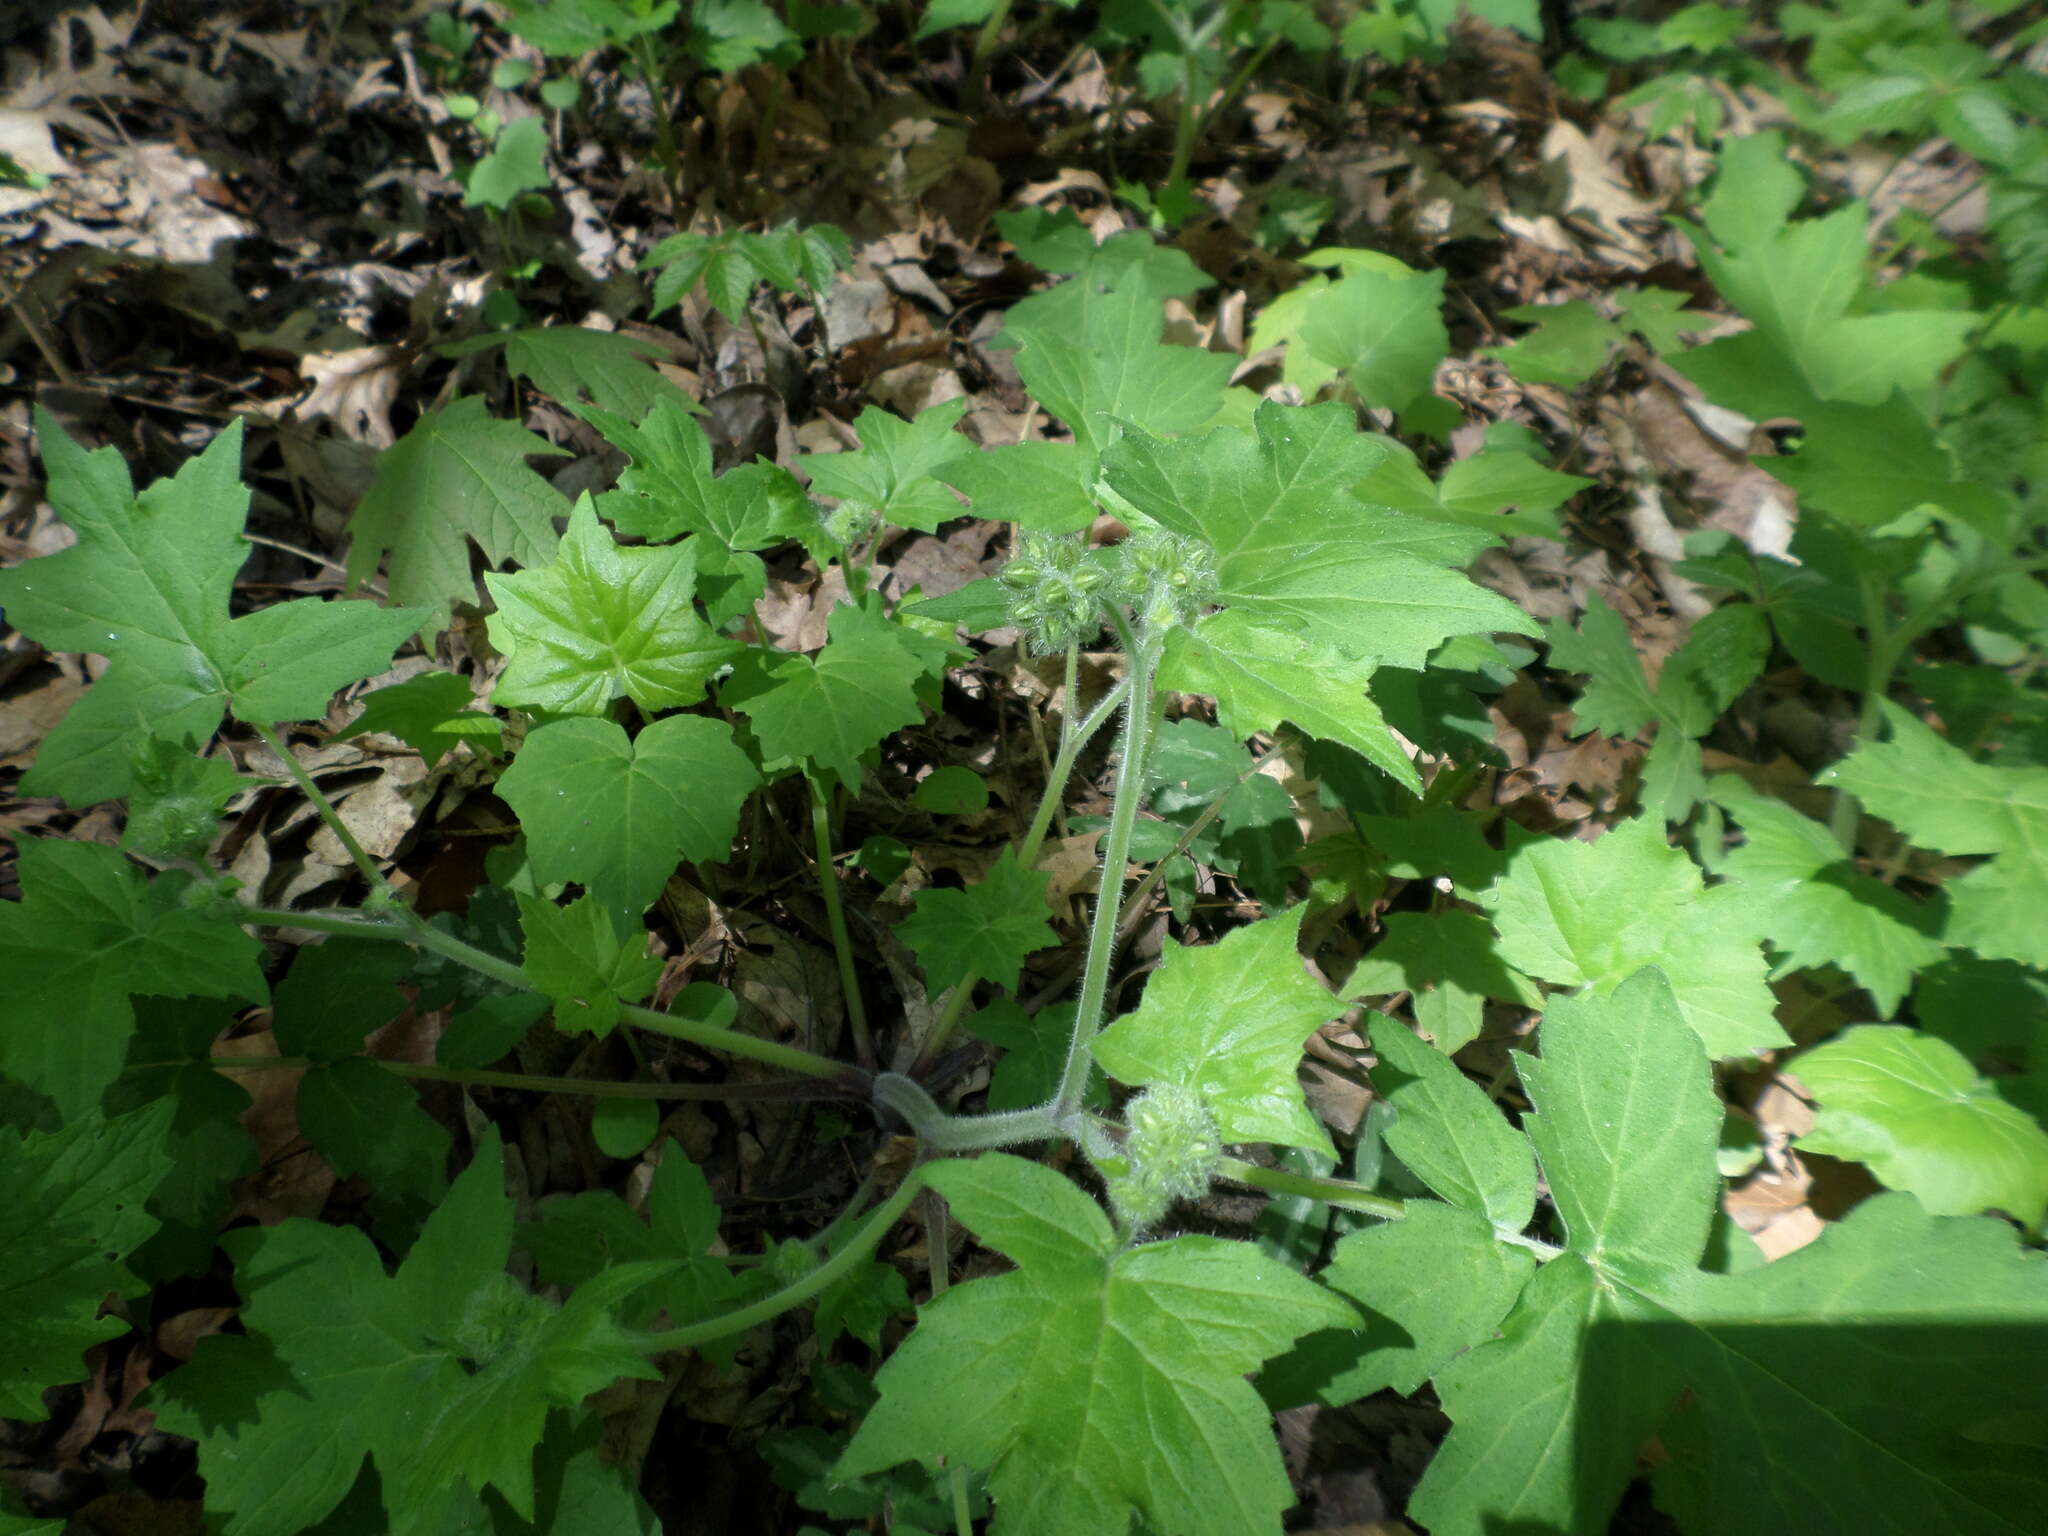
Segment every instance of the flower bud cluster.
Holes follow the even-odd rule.
[[[1008,619],[1025,633],[1031,650],[1039,654],[1058,653],[1097,634],[1102,622],[1102,604],[1112,584],[1111,574],[1093,559],[1076,538],[1029,533],[1022,539],[1019,554],[1004,566],[997,578],[1009,592]]]
[[[818,514],[827,535],[843,550],[852,548],[870,537],[879,526],[880,518],[875,508],[859,502],[842,502],[828,510],[821,509]]]
[[[1178,1084],[1156,1084],[1130,1101],[1126,1107],[1127,1134],[1117,1159],[1106,1159],[1105,1176],[1113,1205],[1126,1226],[1137,1231],[1157,1223],[1175,1202],[1205,1195],[1222,1161],[1222,1145],[1218,1123],[1197,1090]]]
[[[1189,624],[1217,599],[1218,582],[1213,554],[1204,542],[1159,530],[1147,530],[1133,535],[1120,546],[1117,596],[1128,604],[1144,628],[1157,629]]]

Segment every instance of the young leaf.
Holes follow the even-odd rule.
[[[1371,1041],[1380,1064],[1373,1069],[1374,1088],[1393,1106],[1395,1118],[1382,1134],[1389,1149],[1434,1192],[1452,1204],[1486,1217],[1497,1231],[1511,1236],[1520,1233],[1533,1214],[1536,1192],[1535,1167],[1526,1138],[1507,1124],[1486,1094],[1439,1051],[1423,1043],[1397,1021],[1378,1014],[1372,1020]]]
[[[1814,1129],[1799,1139],[1799,1148],[1865,1163],[1886,1186],[1911,1192],[1932,1214],[1967,1215],[1990,1209],[2002,1210],[2030,1228],[2038,1228],[2048,1207],[2048,1133],[2022,1110],[2007,1102],[1948,1042],[1901,1026],[1861,1025],[1799,1057],[1793,1070],[1819,1103]]]
[[[565,907],[520,892],[518,897],[526,939],[523,967],[534,986],[553,999],[556,1025],[565,1032],[585,1031],[603,1037],[617,1024],[619,1002],[636,1003],[648,996],[660,979],[663,963],[646,953],[645,932],[635,928],[623,936],[600,900],[587,895]]]
[[[1162,688],[1214,697],[1219,721],[1239,740],[1273,730],[1285,720],[1315,737],[1350,747],[1412,793],[1421,793],[1420,778],[1367,692],[1375,668],[1373,662],[1355,660],[1297,630],[1260,623],[1240,609],[1214,615],[1194,629],[1175,628],[1169,635],[1156,680]]]
[[[22,1134],[0,1125],[0,1184],[10,1195],[0,1206],[0,1247],[9,1255],[0,1293],[0,1417],[38,1422],[48,1418],[44,1390],[80,1380],[88,1373],[82,1355],[88,1347],[128,1331],[127,1321],[102,1312],[110,1294],[131,1295],[142,1288],[120,1261],[156,1231],[159,1221],[144,1209],[145,1202],[174,1165],[168,1142],[177,1105],[166,1097],[116,1119],[104,1119],[96,1107],[85,1109],[57,1132]]]
[[[1135,1086],[1168,1083],[1197,1090],[1213,1113],[1225,1141],[1263,1141],[1330,1152],[1328,1136],[1307,1108],[1296,1073],[1305,1037],[1343,1011],[1343,1005],[1307,974],[1296,951],[1304,910],[1299,908],[1234,930],[1217,944],[1200,947],[1170,945],[1161,967],[1148,982],[1138,1009],[1113,1023],[1092,1042],[1097,1061],[1114,1079]]]
[[[1547,841],[1517,850],[1506,873],[1480,896],[1495,918],[1501,958],[1525,974],[1565,986],[1588,986],[1605,995],[1645,966],[1657,966],[1670,979],[1682,1012],[1713,1058],[1744,1056],[1789,1043],[1776,1018],[1759,941],[1759,915],[1738,886],[1705,890],[1698,867],[1665,840],[1662,820],[1638,817],[1593,842]]]
[[[236,923],[181,906],[185,876],[148,879],[117,850],[95,843],[30,839],[16,848],[22,901],[0,905],[0,970],[9,1004],[0,1028],[0,1069],[51,1098],[68,1120],[84,1113],[119,1073],[135,1023],[132,996],[267,998],[258,942]]]
[[[812,493],[834,497],[843,504],[872,510],[886,523],[932,533],[942,522],[964,515],[960,501],[933,476],[946,467],[976,454],[975,444],[954,430],[969,404],[965,397],[929,407],[909,423],[884,408],[867,406],[854,421],[862,443],[860,450],[801,456],[796,467],[809,477]]]
[[[451,672],[430,671],[376,690],[364,699],[362,712],[355,721],[333,736],[337,741],[372,731],[397,736],[432,766],[459,744],[469,741],[473,751],[496,751],[502,743],[503,723],[486,711],[475,710],[477,700],[468,680]]]
[[[823,768],[849,786],[859,783],[859,757],[894,731],[921,718],[913,686],[926,669],[903,635],[907,633],[876,612],[845,604],[834,611],[828,623],[828,643],[815,659],[795,655],[771,657],[751,652],[721,692],[724,702],[749,717],[770,773],[804,763]]]
[[[587,494],[576,502],[557,558],[538,569],[485,577],[499,610],[489,618],[490,640],[511,659],[492,692],[495,705],[583,715],[601,715],[621,695],[650,711],[686,706],[702,699],[709,680],[740,653],[741,646],[714,633],[690,604],[696,581],[696,549],[691,542],[660,548],[622,548],[599,522]]]
[[[1993,858],[1943,887],[1951,905],[1943,938],[1989,959],[2005,958],[2048,969],[2048,936],[2040,923],[2019,918],[2048,907],[2048,769],[1975,763],[1899,706],[1881,700],[1890,740],[1865,744],[1819,777],[1859,797],[1870,811],[1889,820],[1918,845],[1953,855],[1995,854]]]
[[[1003,1153],[937,1166],[928,1177],[967,1227],[1018,1263],[1015,1272],[959,1284],[921,1307],[918,1327],[876,1378],[882,1393],[839,1462],[838,1476],[851,1477],[938,1455],[957,1465],[987,1468],[1001,1536],[1053,1536],[1125,1529],[1136,1511],[1155,1527],[1201,1536],[1277,1530],[1280,1513],[1293,1499],[1260,1398],[1243,1376],[1307,1329],[1354,1324],[1349,1306],[1244,1244],[1193,1236],[1121,1250],[1100,1208],[1056,1172]]]
[[[951,460],[931,471],[936,477],[970,497],[975,516],[1011,522],[1026,531],[1072,534],[1091,525],[1098,512],[1095,493],[1098,466],[1096,454],[1083,442],[1025,442],[994,447]]]
[[[347,572],[351,587],[374,574],[387,552],[391,555],[388,586],[394,601],[427,609],[426,627],[435,632],[446,627],[451,602],[476,600],[468,546],[473,539],[492,565],[538,566],[552,558],[557,542],[552,520],[564,511],[562,496],[524,462],[530,456],[564,452],[512,422],[492,419],[482,398],[471,395],[425,415],[379,459],[376,476],[352,516]]]
[[[638,424],[612,412],[586,407],[582,414],[633,461],[620,477],[617,488],[598,497],[598,510],[624,532],[662,543],[693,532],[718,542],[730,553],[763,550],[816,533],[817,520],[801,487],[785,469],[761,463],[741,466],[715,477],[711,447],[702,426],[671,403],[661,403]]]
[[[1870,991],[1882,1018],[1891,1018],[1918,972],[1942,958],[1946,947],[1930,936],[1931,915],[1891,887],[1858,871],[1827,826],[1753,790],[1734,776],[1720,776],[1709,785],[1713,800],[1731,813],[1742,827],[1744,843],[1720,855],[1715,871],[1735,883],[1771,915],[1768,941],[1782,956],[1775,975],[1827,965],[1839,965]]]
[[[607,720],[553,720],[532,730],[497,788],[521,819],[535,878],[541,884],[578,883],[587,888],[618,934],[633,932],[679,862],[721,859],[728,853],[746,796],[760,783],[759,773],[733,740],[731,727],[719,719],[672,715],[649,723],[630,741],[621,727]]]
[[[1168,442],[1138,431],[1127,434],[1105,457],[1104,478],[1137,509],[1174,533],[1206,540],[1217,554],[1218,600],[1261,623],[1298,631],[1354,657],[1421,669],[1430,653],[1450,635],[1502,631],[1534,633],[1533,623],[1518,608],[1445,566],[1469,561],[1488,541],[1479,534],[1375,510],[1356,500],[1349,489],[1377,466],[1387,450],[1357,432],[1350,409],[1338,404],[1289,408],[1266,402],[1256,410],[1254,436],[1224,428]]]
[[[242,423],[234,422],[174,475],[132,496],[125,467],[113,448],[82,453],[45,410],[37,415],[39,445],[51,473],[51,502],[79,533],[76,546],[0,572],[0,601],[13,625],[51,648],[108,656],[108,672],[48,737],[30,786],[83,803],[125,794],[137,786],[130,749],[137,734],[184,745],[204,741],[230,707],[239,719],[266,725],[321,716],[336,689],[386,669],[393,649],[419,626],[423,613],[303,597],[231,619],[228,600],[249,546],[241,534],[250,495],[239,479]]]
[[[917,955],[933,995],[976,973],[1013,992],[1025,957],[1058,941],[1046,915],[1047,875],[1020,867],[1013,851],[1006,849],[977,885],[959,890],[928,888],[915,894],[913,915],[897,927],[898,935]]]
[[[1374,268],[1359,268],[1316,297],[1300,326],[1300,339],[1316,359],[1347,372],[1351,384],[1370,405],[1399,411],[1428,391],[1437,368],[1449,352],[1449,337],[1441,315],[1446,274],[1442,270],[1397,276]]]
[[[1448,1056],[1476,1037],[1484,998],[1516,1001],[1533,1009],[1542,1007],[1541,991],[1499,959],[1488,923],[1476,914],[1449,907],[1430,913],[1388,913],[1383,920],[1384,934],[1346,980],[1344,995],[1359,999],[1407,991],[1413,994],[1418,1018],[1431,1035],[1436,1050]],[[1438,1027],[1445,1024],[1459,1025],[1448,1037]]]
[[[587,395],[599,408],[640,421],[658,406],[689,412],[701,409],[691,397],[649,365],[665,353],[658,344],[631,334],[601,331],[580,325],[557,325],[482,335],[440,350],[455,358],[504,344],[506,366],[563,405],[574,407]]]
[[[376,1463],[387,1510],[399,1519],[425,1523],[450,1506],[464,1482],[476,1493],[493,1486],[515,1513],[530,1521],[536,1512],[532,1456],[552,1407],[577,1408],[585,1396],[623,1376],[644,1379],[659,1375],[611,1318],[610,1307],[668,1266],[622,1265],[589,1282],[559,1307],[518,1288],[504,1272],[512,1226],[498,1135],[493,1128],[392,1278],[362,1232],[301,1220],[229,1233],[221,1241],[234,1258],[247,1335],[204,1339],[195,1358],[152,1389],[161,1424],[198,1440],[210,1507],[233,1513],[236,1536],[297,1536],[335,1509],[355,1482],[365,1453]]]

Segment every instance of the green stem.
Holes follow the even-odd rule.
[[[251,728],[281,762],[329,828],[333,831],[352,861],[374,890],[397,894],[338,813],[336,808],[271,726],[252,723]]]
[[[1012,7],[1012,0],[996,0],[996,4],[977,34],[967,69],[966,100],[970,106],[978,106],[986,102],[988,68],[999,41],[1002,28],[1008,20]]]
[[[846,924],[832,852],[829,808],[824,787],[814,776],[806,775],[811,801],[811,823],[816,861],[849,1024],[852,1031],[857,1057],[864,1067],[874,1065],[873,1049],[855,969],[849,932]]]
[[[1377,1193],[1353,1181],[1299,1174],[1283,1169],[1266,1167],[1237,1159],[1223,1158],[1219,1171],[1221,1177],[1275,1194],[1303,1197],[1392,1220],[1402,1219],[1407,1213],[1405,1201]]]
[[[657,155],[662,167],[665,188],[670,198],[670,214],[680,228],[683,202],[681,195],[680,152],[662,82],[660,63],[651,34],[643,33],[634,39],[634,53],[643,82],[648,90],[655,121]]]
[[[1081,752],[1128,694],[1130,681],[1128,677],[1112,688],[1078,725],[1069,730],[1064,724],[1062,743],[1032,822],[1015,848],[1019,867],[1033,869],[1055,814],[1064,800],[1065,787]],[[982,976],[974,971],[951,990],[916,1057],[917,1066],[929,1063],[955,1030]],[[1070,686],[1067,718],[1071,719],[1074,695]]]
[[[1057,1139],[1067,1134],[1052,1105],[969,1117],[950,1117],[918,1082],[901,1074],[883,1072],[872,1081],[872,1104],[901,1118],[929,1149],[946,1152],[977,1150]]]
[[[650,1354],[691,1348],[746,1330],[773,1319],[823,1292],[865,1261],[923,1187],[923,1171],[914,1169],[894,1194],[871,1214],[846,1244],[803,1278],[751,1305],[720,1317],[678,1329],[642,1336],[640,1344]]]
[[[411,924],[265,909],[247,909],[238,920],[251,925],[291,927],[417,944],[519,992],[537,992],[517,965],[460,940],[453,935],[415,918]],[[830,1058],[697,1019],[630,1004],[620,1004],[619,1018],[649,1031],[814,1078],[845,1078],[851,1069]]]
[[[624,1083],[477,1069],[461,1069],[364,1057],[396,1077],[543,1093],[575,1094],[594,1097],[639,1100],[732,1100],[745,1099],[838,1098],[844,1095],[830,1089],[813,1090],[791,1083],[680,1084],[653,1082]],[[123,1073],[200,1066],[226,1071],[306,1070],[324,1064],[310,1057],[258,1057],[212,1056],[206,1058],[131,1064]]]
[[[1155,703],[1151,680],[1159,659],[1159,642],[1149,631],[1135,635],[1121,613],[1114,616],[1129,659],[1130,694],[1126,704],[1111,819],[1103,840],[1098,894],[1092,917],[1087,957],[1065,1067],[1053,1107],[1056,1120],[1064,1121],[1079,1111],[1093,1066],[1091,1045],[1100,1027],[1121,911],[1122,885],[1144,789]]]

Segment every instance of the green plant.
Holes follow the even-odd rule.
[[[632,1483],[602,1457],[596,1392],[690,1348],[717,1364],[747,1331],[807,1308],[822,1352],[844,1332],[880,1348],[910,1296],[879,1247],[926,1192],[1016,1267],[954,1284],[941,1257],[915,1327],[871,1379],[841,1358],[818,1366],[851,1428],[776,1441],[777,1465],[820,1511],[1027,1533],[1273,1531],[1290,1497],[1268,1411],[1432,1383],[1453,1425],[1411,1509],[1434,1532],[1600,1527],[1653,1437],[1658,1498],[1692,1531],[2023,1529],[2041,1503],[2048,1176],[2039,1037],[1939,1047],[1931,1027],[2007,999],[1994,1032],[2039,1020],[2044,769],[1946,741],[1887,697],[1913,641],[1961,615],[2022,650],[2002,683],[2024,696],[2040,641],[2023,486],[1967,478],[1933,434],[1934,370],[1877,393],[1859,359],[1897,333],[1971,343],[1931,305],[1881,306],[1826,267],[1828,304],[1777,302],[1862,225],[1852,216],[1795,224],[1774,177],[1759,209],[1718,192],[1701,214],[1715,279],[1757,327],[1679,358],[1699,376],[1796,392],[1808,434],[1795,480],[1866,539],[1817,534],[1801,568],[1701,557],[1758,600],[1700,628],[1652,684],[1600,608],[1578,630],[1541,626],[1462,570],[1508,531],[1529,532],[1571,487],[1507,441],[1458,481],[1359,424],[1359,406],[1413,415],[1443,354],[1438,281],[1364,253],[1337,253],[1287,331],[1350,397],[1288,408],[1229,388],[1235,360],[1162,343],[1163,301],[1204,285],[1184,254],[1031,215],[1004,226],[1030,260],[1072,276],[1009,312],[1017,374],[1072,440],[975,450],[952,403],[908,421],[864,412],[858,450],[714,475],[705,432],[631,349],[529,330],[490,340],[631,460],[615,489],[569,501],[525,464],[545,443],[458,397],[392,449],[354,523],[356,579],[388,560],[394,605],[306,599],[235,615],[244,514],[239,428],[139,495],[114,450],[85,451],[38,417],[50,498],[79,542],[0,575],[8,620],[47,646],[104,655],[108,668],[45,743],[26,787],[76,805],[125,800],[124,846],[27,840],[18,852],[22,901],[0,910],[6,1169],[14,1294],[0,1313],[0,1409],[25,1418],[119,1322],[100,1303],[208,1266],[239,1154],[215,1040],[240,1003],[265,1003],[313,1146],[375,1189],[364,1232],[298,1219],[226,1234],[241,1322],[150,1389],[160,1423],[197,1441],[209,1512],[238,1536],[352,1525],[646,1526]],[[915,1138],[915,1164],[876,1172],[825,1230],[730,1255],[702,1172],[664,1140],[643,1214],[599,1191],[515,1220],[498,1129],[473,1101],[463,1168],[411,1080],[615,1102],[774,1095]],[[976,885],[921,890],[864,967],[837,850],[886,745],[935,709],[966,629],[1012,628],[1066,666],[1067,705],[1030,824]],[[461,918],[415,911],[286,739],[478,599],[471,542],[486,556],[492,716],[446,667],[370,693],[371,718],[422,752],[470,757],[517,819]],[[1772,1266],[1716,1209],[1723,1117],[1715,1068],[1791,1047],[1773,981],[1842,968],[1886,1017],[1813,1053],[1822,1142],[1896,1186]],[[809,849],[840,992],[816,1037],[773,1039],[725,987],[696,981],[660,1009],[646,918],[682,866],[711,886],[759,846]],[[1640,813],[1593,843],[1532,837],[1472,804],[1472,715],[1534,652],[1593,679],[1578,705],[1587,729],[1659,732]],[[1837,831],[1705,770],[1696,740],[1757,675],[1762,628],[1858,701],[1860,739],[1823,777],[1851,809]],[[356,905],[263,908],[208,862],[221,809],[251,782],[309,803],[355,866]],[[1039,857],[1084,753],[1113,726],[1114,781],[1072,1006],[1031,1015],[1021,982],[1055,933]],[[1150,889],[1123,889],[1141,850],[1165,865],[1208,838],[1262,916],[1171,940],[1132,1006],[1114,986],[1118,945]],[[1003,571],[940,599],[893,601],[871,571],[883,527],[934,530],[961,510],[1018,531]],[[730,1056],[775,1081],[620,1081],[504,1069],[552,1042],[625,1037]],[[1420,890],[1334,991],[1302,964],[1316,893],[1401,878]],[[1296,1077],[1303,1042],[1368,1000],[1413,997],[1413,1022],[1367,1010],[1353,1061],[1385,1102],[1364,1125],[1326,1125]],[[843,572],[847,593],[814,653],[767,643],[765,554],[794,543]],[[1987,862],[1921,898],[1853,862],[1860,805],[1933,852]],[[1291,1239],[1171,1234],[1177,1208],[1226,1181],[1290,1203]],[[1254,737],[1310,765],[1346,831],[1307,849],[1246,749]],[[1542,1016],[1490,1093],[1454,1062],[1490,998]],[[384,1061],[364,1048],[410,996],[452,1012],[432,1063]],[[964,1031],[1006,1048],[979,1111],[932,1067]],[[1915,468],[1872,506],[1837,483],[1875,435]],[[646,1145],[645,1112],[615,1106],[592,1133],[600,1151]],[[1113,682],[1082,698],[1079,651],[1108,633],[1122,659]],[[253,931],[311,933],[274,987]],[[203,750],[220,730],[269,749],[248,777]],[[1109,1204],[1025,1151],[1064,1148]],[[1133,531],[1109,548],[1081,540],[1105,510]],[[976,804],[955,775],[926,805]],[[1979,1070],[2017,1043],[2026,1074]],[[927,1201],[927,1252],[949,1251]]]

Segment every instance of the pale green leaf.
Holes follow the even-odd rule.
[[[1500,1232],[1517,1235],[1532,1217],[1536,1193],[1535,1168],[1527,1138],[1509,1126],[1489,1097],[1442,1053],[1419,1040],[1395,1019],[1374,1015],[1369,1036],[1379,1063],[1371,1073],[1375,1090],[1392,1106],[1396,1117],[1382,1133],[1388,1148],[1432,1190],[1451,1204],[1483,1216]]]
[[[1097,455],[1083,442],[1026,442],[1000,446],[951,460],[933,471],[936,477],[969,496],[975,516],[1011,522],[1027,531],[1070,534],[1090,526],[1098,512],[1094,492],[1098,469]]]
[[[1259,1141],[1330,1151],[1327,1134],[1308,1110],[1296,1074],[1306,1036],[1344,1010],[1342,1003],[1309,977],[1296,950],[1304,909],[1237,928],[1213,946],[1189,947],[1170,943],[1159,969],[1151,976],[1138,1009],[1111,1024],[1092,1042],[1096,1060],[1113,1078],[1130,1085],[1172,1084],[1196,1090],[1208,1104],[1226,1142]]]
[[[488,621],[492,642],[510,658],[493,691],[494,705],[564,714],[599,715],[622,695],[649,711],[690,705],[703,697],[709,680],[741,653],[741,646],[714,633],[691,604],[696,582],[696,547],[690,543],[658,548],[621,548],[599,521],[587,494],[576,502],[565,539],[553,560],[516,574],[485,577],[498,609]]]
[[[1315,297],[1298,330],[1302,342],[1317,360],[1346,371],[1351,384],[1370,405],[1399,411],[1429,390],[1436,370],[1449,351],[1449,338],[1441,314],[1446,273],[1439,271],[1396,275],[1361,267]]]
[[[1814,1127],[1798,1141],[1801,1149],[1865,1163],[1885,1186],[1910,1192],[1934,1214],[1965,1215],[1995,1208],[2037,1229],[2048,1206],[2048,1133],[2030,1116],[2004,1099],[1948,1042],[1901,1026],[1861,1025],[1800,1056],[1793,1069],[1819,1106]]]
[[[519,816],[535,878],[542,885],[573,883],[585,886],[620,934],[634,930],[680,862],[717,861],[728,853],[745,799],[761,778],[723,720],[683,715],[653,720],[630,741],[621,727],[608,720],[574,719],[551,721],[532,729],[497,789]]]
[[[491,418],[483,398],[470,395],[424,415],[378,460],[376,476],[351,517],[347,574],[351,587],[374,575],[388,551],[390,558],[388,586],[393,602],[428,610],[430,631],[445,628],[451,603],[476,601],[469,548],[473,540],[493,567],[545,565],[558,543],[552,520],[567,511],[563,496],[525,464],[528,457],[564,452],[515,423]]]
[[[1244,1376],[1304,1331],[1353,1323],[1350,1306],[1244,1244],[1197,1236],[1120,1249],[1098,1206],[1052,1170],[1001,1153],[941,1165],[927,1176],[963,1224],[1018,1263],[1017,1271],[958,1284],[920,1308],[918,1327],[876,1377],[881,1394],[838,1464],[839,1477],[857,1477],[902,1462],[944,1456],[950,1464],[987,1469],[998,1529],[1010,1536],[1057,1536],[1127,1529],[1135,1512],[1154,1527],[1191,1536],[1233,1536],[1274,1528],[1293,1495],[1272,1437],[1269,1415]]]
[[[963,515],[962,503],[934,476],[942,469],[977,453],[974,443],[954,429],[970,403],[964,397],[929,407],[908,423],[886,409],[869,405],[854,421],[862,446],[856,450],[801,456],[796,468],[809,477],[812,492],[873,511],[890,524],[932,533],[943,521]]]

